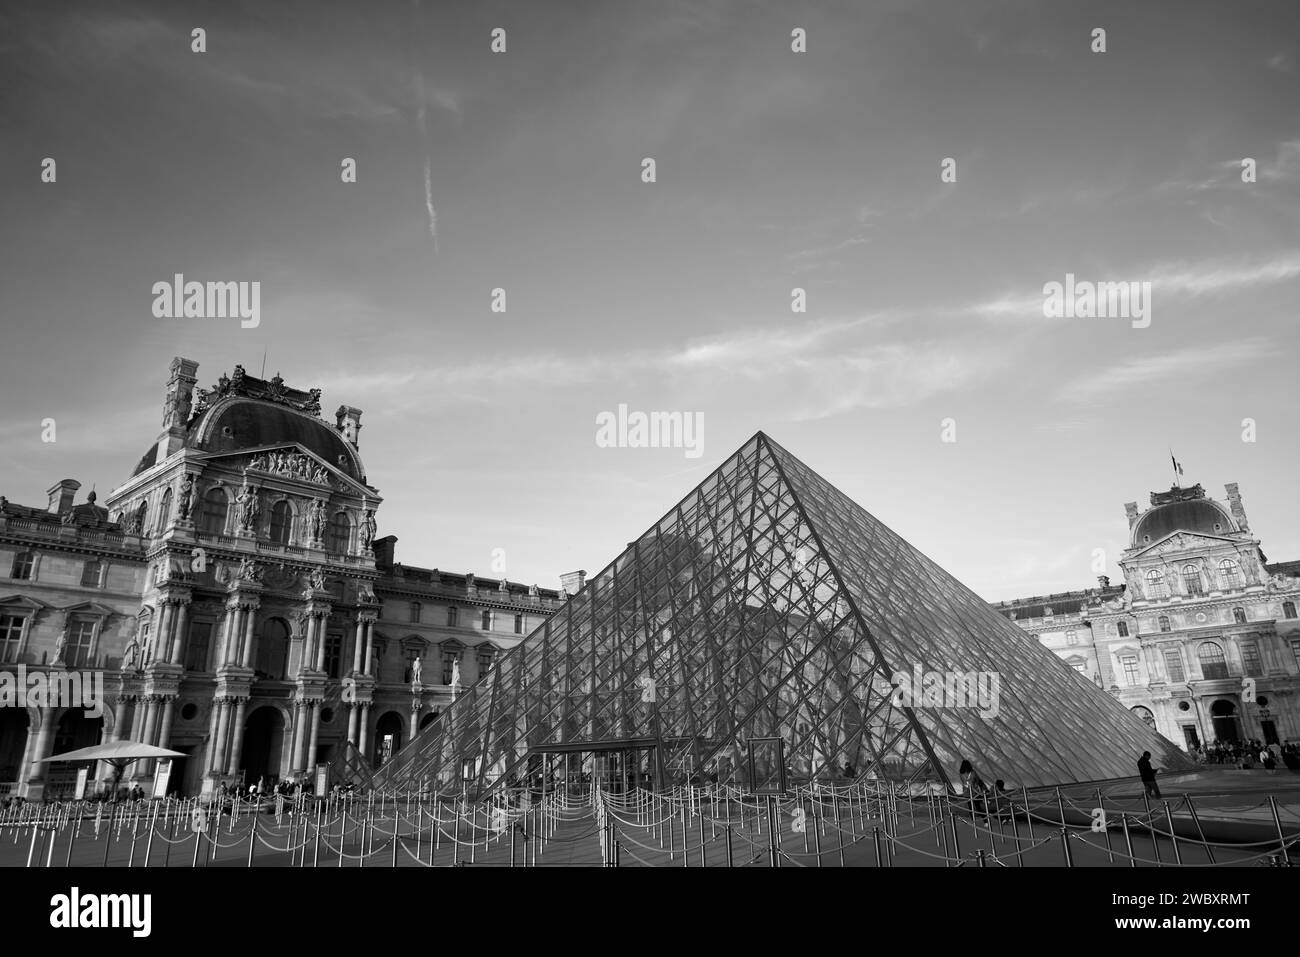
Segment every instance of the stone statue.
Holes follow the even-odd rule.
[[[241,489],[236,499],[239,526],[243,530],[251,530],[253,525],[256,520],[258,511],[257,493],[246,484]]]
[[[535,583],[529,586],[528,593],[528,597],[533,598],[539,597],[539,592],[538,587]]]
[[[56,641],[50,663],[53,665],[61,665],[66,664],[65,660],[68,632],[66,624],[63,630],[58,637]]]
[[[363,549],[367,551],[371,549],[377,527],[373,509],[367,509],[362,524],[362,541]]]
[[[327,522],[327,510],[324,502],[317,498],[313,503],[311,512],[312,532],[312,539],[319,542],[323,540]]]
[[[418,687],[422,685],[421,677],[422,671],[422,661],[418,654],[412,661],[411,671],[413,687]]]
[[[245,375],[245,371],[243,365],[236,365],[232,376],[230,380],[230,389],[237,390],[243,386],[243,382]]]
[[[309,574],[309,585],[312,590],[324,590],[326,587],[326,577],[324,571],[319,567],[314,567]]]
[[[319,416],[321,412],[321,404],[320,402],[322,390],[318,388],[313,388],[309,390],[309,399],[303,404],[302,411],[310,414]]]
[[[193,476],[187,473],[182,481],[177,499],[178,517],[179,521],[188,521],[193,498],[193,489],[194,483]]]
[[[454,690],[460,686],[460,676],[459,661],[454,659],[452,666],[451,677],[451,686]]]
[[[130,671],[135,670],[140,652],[140,647],[133,632],[128,642],[125,647],[122,660],[121,671]]]
[[[257,563],[247,558],[241,558],[238,576],[240,580],[251,582],[260,582],[261,576],[260,568]]]

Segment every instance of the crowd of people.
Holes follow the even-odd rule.
[[[1273,771],[1281,766],[1291,770],[1300,770],[1300,744],[1289,739],[1281,744],[1266,744],[1256,739],[1242,742],[1218,742],[1204,747],[1192,746],[1191,753],[1196,763],[1233,766],[1244,769],[1260,768]]]

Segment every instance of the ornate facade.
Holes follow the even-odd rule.
[[[196,389],[197,363],[178,357],[171,363],[159,436],[127,480],[99,506],[93,492],[82,506],[72,503],[80,483],[68,479],[53,486],[45,510],[0,501],[0,640],[0,671],[19,673],[106,672],[104,713],[96,718],[65,702],[0,711],[0,790],[34,796],[68,789],[67,772],[38,761],[74,747],[125,738],[171,748],[187,755],[174,763],[169,789],[192,793],[228,780],[294,777],[335,756],[349,741],[379,764],[452,699],[492,667],[496,656],[546,619],[562,602],[558,591],[395,564],[395,536],[376,537],[381,496],[368,482],[359,453],[360,409],[340,405],[331,424],[321,418],[320,390],[293,390],[278,376],[264,382],[237,368],[209,390]],[[147,781],[154,769],[144,761],[132,765],[127,777]]]
[[[1248,521],[1236,483],[1226,485],[1226,504],[1207,497],[1201,485],[1152,493],[1148,510],[1128,502],[1129,545],[1120,558],[1125,584],[1115,588],[1104,577],[1099,588],[1000,603],[999,610],[1183,748],[1250,739],[1273,743],[1300,739],[1300,567],[1300,563],[1269,564]]]

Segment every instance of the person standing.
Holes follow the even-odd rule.
[[[1137,763],[1141,780],[1144,786],[1147,795],[1160,800],[1161,796],[1156,780],[1157,769],[1151,767],[1151,755],[1149,751],[1144,751]]]

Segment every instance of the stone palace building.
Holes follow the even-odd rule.
[[[302,391],[249,376],[238,366],[209,390],[196,389],[197,362],[178,357],[170,365],[159,435],[125,482],[99,503],[93,491],[77,504],[78,481],[66,479],[51,487],[46,507],[18,505],[0,497],[0,670],[11,677],[103,672],[105,704],[99,716],[63,701],[0,709],[0,794],[67,794],[75,775],[66,765],[38,763],[41,758],[91,744],[127,739],[176,749],[167,789],[192,793],[226,781],[295,777],[338,755],[348,741],[378,765],[437,715],[460,687],[468,687],[493,667],[494,660],[553,613],[565,596],[554,590],[395,563],[395,536],[376,537],[381,495],[368,481],[359,451],[360,409],[340,405],[330,422],[321,416],[320,390]],[[149,784],[152,762],[137,761],[126,777]],[[561,577],[576,590],[583,572]]]
[[[1167,737],[1185,748],[1254,738],[1269,744],[1300,739],[1300,561],[1269,564],[1249,524],[1237,484],[1226,484],[1227,502],[1211,500],[1200,485],[1151,493],[1148,510],[1128,502],[1129,546],[1118,559],[1125,583],[1116,587],[1103,575],[1097,588],[1003,602],[995,607]]]

